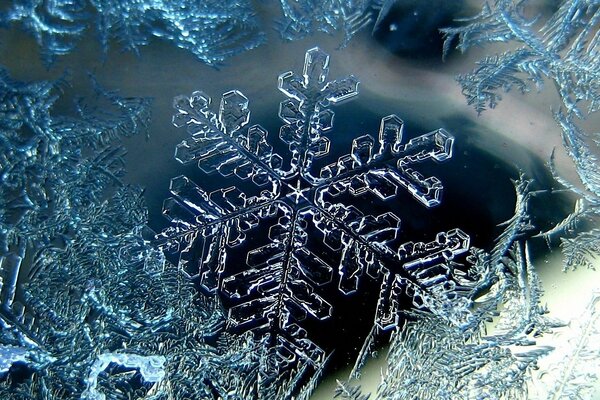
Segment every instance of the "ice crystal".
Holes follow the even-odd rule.
[[[600,292],[594,291],[590,301],[581,316],[571,321],[569,330],[559,337],[560,342],[556,351],[560,357],[540,374],[541,387],[540,398],[559,399],[563,398],[576,399],[592,398],[597,390],[598,374],[600,370]]]
[[[530,90],[532,84],[541,90],[545,81],[550,80],[556,87],[562,103],[561,109],[554,112],[555,119],[561,128],[564,147],[574,162],[585,191],[557,176],[561,183],[583,197],[573,214],[545,235],[548,239],[556,233],[573,233],[575,227],[591,220],[597,221],[600,210],[600,189],[597,144],[592,137],[577,126],[576,120],[598,111],[600,104],[600,29],[600,5],[597,1],[585,0],[563,0],[550,18],[543,22],[525,17],[528,0],[496,0],[491,4],[486,2],[480,14],[472,18],[463,20],[465,26],[442,29],[445,36],[445,52],[449,51],[454,40],[458,37],[458,47],[462,52],[473,46],[499,42],[512,42],[515,48],[500,54],[486,57],[472,73],[457,77],[467,101],[479,112],[496,106],[501,99],[500,91],[507,91],[515,88],[524,93]],[[598,255],[599,230],[591,230],[579,234],[573,238],[561,238],[565,256],[565,269],[574,268],[578,265],[592,265],[590,259]]]
[[[155,383],[163,379],[165,375],[163,367],[166,360],[164,356],[141,356],[136,354],[118,353],[105,353],[98,356],[97,361],[92,365],[88,380],[88,387],[81,397],[82,399],[93,400],[106,400],[106,395],[98,391],[98,375],[102,372],[112,363],[128,368],[133,368],[138,369],[145,382]]]
[[[600,39],[597,28],[600,11],[597,2],[585,0],[564,0],[553,16],[540,29],[535,29],[536,21],[527,19],[524,15],[524,9],[528,1],[496,0],[491,5],[486,2],[480,14],[470,19],[463,20],[467,25],[456,28],[447,28],[442,30],[446,38],[445,51],[449,51],[454,39],[458,36],[458,47],[462,52],[473,46],[498,42],[516,42],[517,48],[485,59],[479,62],[479,66],[472,73],[457,78],[468,101],[480,112],[489,107],[493,108],[501,98],[498,91],[511,89],[515,87],[524,92],[529,90],[529,81],[541,88],[545,78],[553,80],[558,87],[564,106],[569,113],[581,114],[581,102],[589,106],[589,112],[596,111],[600,105],[600,95],[598,91],[598,81],[600,68],[600,55],[599,51]]]
[[[257,46],[262,43],[263,37],[259,30],[251,5],[245,1],[199,1],[189,0],[174,2],[159,0],[73,0],[65,1],[43,0],[14,0],[5,13],[0,15],[0,24],[19,24],[34,36],[42,50],[45,61],[49,63],[57,56],[70,53],[90,26],[94,27],[105,52],[108,50],[109,42],[115,39],[126,50],[137,50],[148,43],[152,37],[160,38],[190,52],[202,61],[210,65],[217,65],[230,56]]]
[[[165,286],[175,291],[166,280],[155,276],[162,267],[160,252],[146,245],[141,235],[147,217],[139,188],[125,186],[119,179],[123,171],[122,148],[114,143],[119,137],[142,131],[148,118],[149,104],[147,99],[124,98],[95,86],[102,109],[95,109],[79,101],[76,116],[55,115],[53,105],[60,93],[55,82],[22,83],[12,80],[3,72],[0,78],[0,126],[1,210],[0,229],[2,244],[0,251],[0,346],[3,354],[2,373],[8,376],[0,382],[1,398],[77,398],[85,388],[84,374],[93,365],[95,354],[136,346],[133,337],[149,339],[171,315],[163,304],[174,295],[160,290]],[[10,372],[20,362],[29,372],[20,378]]]
[[[322,287],[335,284],[339,292],[348,295],[359,290],[359,281],[368,277],[382,280],[375,321],[377,331],[391,329],[398,324],[399,296],[406,292],[416,307],[426,309],[455,324],[468,323],[467,306],[457,292],[467,292],[473,284],[463,272],[452,264],[452,259],[469,251],[469,237],[458,229],[440,233],[430,243],[416,242],[398,243],[400,220],[392,211],[373,216],[360,210],[351,199],[366,198],[391,201],[402,187],[426,207],[435,207],[441,200],[442,184],[436,177],[425,177],[413,168],[420,163],[430,160],[441,162],[451,158],[453,139],[443,128],[420,136],[403,143],[403,122],[393,114],[382,119],[377,140],[368,134],[354,139],[350,153],[315,172],[315,160],[329,154],[330,141],[324,134],[331,130],[334,113],[330,106],[357,95],[358,80],[353,76],[327,82],[329,56],[316,47],[307,51],[302,75],[287,72],[280,75],[278,87],[287,97],[280,105],[279,116],[283,122],[279,137],[289,148],[289,158],[276,153],[267,139],[267,131],[258,124],[247,127],[250,117],[247,98],[236,89],[223,94],[217,113],[211,110],[209,97],[201,91],[174,99],[174,125],[187,128],[190,138],[177,145],[175,158],[182,163],[196,162],[204,173],[216,173],[233,181],[250,181],[260,192],[252,196],[233,185],[207,192],[187,177],[179,176],[172,180],[170,190],[173,196],[165,201],[164,213],[173,225],[158,236],[166,250],[179,254],[179,265],[205,292],[219,294],[228,309],[228,330],[249,331],[267,339],[268,355],[262,362],[266,381],[282,382],[299,362],[317,372],[323,368],[327,353],[310,339],[302,325],[306,318],[329,319],[335,311]],[[266,239],[254,232],[259,225],[269,227]]]
[[[552,347],[539,345],[535,342],[539,336],[559,327],[559,323],[547,317],[546,310],[540,303],[541,286],[528,252],[528,246],[523,235],[531,231],[526,208],[529,193],[527,180],[516,181],[517,199],[514,216],[508,221],[495,246],[489,253],[479,249],[472,249],[471,270],[478,274],[479,290],[471,292],[473,323],[467,327],[454,325],[434,314],[420,311],[408,311],[409,321],[393,335],[387,359],[387,366],[376,394],[376,399],[481,399],[524,398],[532,371],[536,369],[538,360],[550,352]],[[360,399],[365,396],[359,389],[340,384],[339,391],[343,398]]]
[[[337,380],[337,384],[334,396],[334,398],[338,398],[346,400],[370,400],[370,394],[363,394],[359,386],[351,386],[344,382]]]
[[[14,245],[22,249],[29,243],[38,246],[38,259],[42,258],[45,251],[57,251],[72,240],[76,231],[86,222],[86,218],[96,218],[97,208],[113,184],[119,184],[123,169],[123,147],[110,145],[119,137],[129,135],[144,129],[149,116],[149,99],[123,98],[114,93],[108,92],[96,85],[96,91],[104,103],[101,111],[92,109],[81,101],[77,106],[78,117],[54,116],[51,111],[57,96],[59,82],[43,82],[27,84],[13,81],[2,70],[0,78],[0,169],[2,176],[0,187],[0,251],[5,255]],[[111,107],[115,111],[112,115],[107,112]]]
[[[387,13],[394,2],[393,0],[329,0],[325,1],[313,0],[280,0],[283,17],[278,23],[278,29],[284,39],[295,40],[317,31],[329,33],[342,30],[344,36],[343,45],[347,44],[356,33],[368,25],[374,23],[377,27],[377,22]]]

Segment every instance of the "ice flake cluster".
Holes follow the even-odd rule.
[[[223,332],[225,316],[219,303],[199,296],[196,290],[177,268],[166,262],[161,251],[149,243],[155,234],[146,228],[147,214],[142,189],[125,185],[120,179],[123,172],[123,150],[118,138],[143,131],[149,115],[149,99],[125,98],[96,86],[97,97],[94,101],[78,102],[73,116],[57,114],[53,106],[60,96],[62,82],[16,82],[3,73],[0,80],[1,209],[0,292],[0,399],[103,399],[145,398],[164,399],[200,398],[254,398],[261,343],[243,335],[233,336]]]
[[[283,17],[277,23],[277,28],[283,38],[289,40],[295,40],[317,32],[331,33],[337,31],[342,31],[344,36],[342,45],[346,45],[358,31],[372,24],[376,26],[378,21],[387,13],[394,2],[393,0],[328,0],[324,1],[314,0],[280,0]]]
[[[88,379],[88,386],[80,398],[88,400],[106,400],[106,395],[98,391],[98,378],[100,374],[108,368],[111,363],[119,365],[128,368],[138,369],[144,381],[154,383],[162,380],[165,376],[165,372],[163,367],[166,360],[164,356],[141,356],[136,354],[118,353],[105,353],[98,356],[92,367]]]
[[[42,0],[12,0],[11,4],[0,11],[0,26],[17,25],[33,36],[40,47],[44,61],[50,65],[56,57],[71,53],[81,40],[93,30],[106,54],[112,41],[118,42],[123,49],[137,52],[153,38],[158,38],[190,52],[207,65],[218,66],[232,56],[259,46],[265,41],[265,31],[271,29],[271,22],[262,27],[257,15],[256,4],[248,0],[207,0],[201,1],[187,0],[174,3],[166,0],[74,0],[64,1]],[[317,32],[344,33],[342,45],[346,45],[356,33],[367,26],[376,25],[385,16],[394,3],[394,0],[331,0],[325,1],[305,0],[297,1],[279,0],[281,15],[273,24],[283,39],[296,40]],[[277,7],[277,0],[271,0],[271,7]]]
[[[56,115],[52,108],[58,98],[61,82],[22,83],[12,80],[4,71],[0,77],[0,152],[1,190],[0,239],[0,346],[2,357],[2,375],[10,374],[0,385],[1,398],[69,398],[83,391],[82,374],[96,352],[109,348],[118,349],[132,332],[151,322],[143,318],[142,308],[135,301],[135,290],[155,290],[158,281],[147,287],[140,272],[151,273],[162,258],[159,252],[146,246],[140,235],[146,216],[140,189],[124,185],[120,179],[123,172],[123,149],[117,142],[121,136],[142,132],[149,117],[149,99],[125,98],[94,85],[97,93],[96,108],[87,103],[78,102],[74,116]],[[10,371],[18,363],[26,365],[29,377],[16,381]]]
[[[597,132],[590,134],[580,128],[578,121],[597,112],[600,106],[600,93],[598,83],[600,79],[600,3],[594,0],[562,0],[550,18],[526,17],[530,1],[497,0],[491,3],[485,2],[481,12],[473,18],[463,20],[463,26],[443,29],[445,37],[445,52],[449,51],[454,41],[458,40],[457,48],[464,52],[470,47],[500,42],[508,42],[516,45],[512,49],[502,53],[489,56],[478,62],[477,68],[469,74],[459,76],[458,80],[469,103],[479,112],[496,106],[501,99],[501,91],[516,89],[524,93],[529,91],[532,84],[540,91],[546,81],[551,81],[557,89],[562,103],[554,113],[554,118],[562,130],[563,144],[567,153],[572,159],[580,178],[580,183],[567,182],[555,173],[557,181],[581,197],[572,215],[545,235],[549,240],[558,234],[567,235],[561,239],[565,257],[564,269],[573,269],[580,265],[591,266],[592,261],[600,252],[600,231],[596,228],[582,232],[580,228],[590,222],[597,224],[600,213],[600,169],[598,159]],[[553,159],[550,166],[554,173]]]
[[[456,227],[422,242],[405,241],[400,214],[392,205],[405,195],[428,209],[441,204],[443,188],[441,180],[419,173],[421,164],[451,159],[454,139],[444,128],[406,140],[401,119],[392,114],[381,119],[378,134],[355,137],[348,153],[331,162],[327,158],[334,143],[334,106],[357,96],[359,81],[353,76],[329,81],[329,56],[317,47],[306,51],[303,73],[285,72],[278,77],[278,89],[287,97],[279,106],[279,140],[270,139],[266,128],[250,124],[249,100],[237,89],[225,93],[214,112],[209,96],[201,92],[175,98],[173,123],[190,135],[176,147],[175,158],[183,164],[197,163],[204,180],[175,176],[163,212],[172,225],[159,234],[149,231],[142,189],[123,184],[124,163],[119,138],[143,131],[149,117],[149,99],[125,98],[94,83],[97,107],[80,100],[73,116],[57,115],[53,109],[65,82],[19,83],[0,71],[0,397],[8,399],[183,399],[309,399],[335,350],[322,344],[314,330],[336,317],[337,299],[361,296],[368,281],[379,287],[371,329],[357,355],[350,377],[358,377],[378,338],[393,332],[386,368],[375,396],[380,399],[476,399],[525,398],[538,361],[554,349],[538,344],[538,338],[563,325],[547,317],[540,282],[530,258],[529,180],[517,179],[515,212],[490,251],[470,247],[470,236]],[[527,91],[531,82],[539,87],[548,78],[558,86],[563,108],[554,114],[562,129],[565,147],[577,166],[584,190],[556,176],[562,184],[581,195],[574,213],[544,236],[574,232],[582,221],[594,221],[600,212],[600,174],[592,137],[577,127],[577,119],[598,109],[598,2],[587,0],[565,0],[545,24],[524,18],[525,1],[497,0],[460,28],[446,29],[447,49],[457,35],[460,49],[496,41],[520,41],[521,47],[483,60],[476,71],[459,79],[469,102],[479,111],[498,104],[498,89]],[[177,44],[211,66],[262,41],[251,7],[242,1],[193,2],[82,0],[63,1],[19,0],[4,8],[0,23],[19,23],[36,38],[48,60],[71,51],[89,26],[95,26],[105,49],[114,38],[126,49],[136,50],[155,36]],[[584,315],[574,323],[562,357],[541,376],[543,397],[589,397],[598,371],[599,300],[596,293]],[[284,38],[297,39],[315,31],[344,30],[344,42],[391,7],[393,1],[280,1],[284,16],[278,26]],[[598,228],[562,239],[567,268],[589,265],[600,247]],[[356,400],[369,399],[357,386],[341,382],[336,396]],[[218,176],[218,188],[212,187],[209,175]]]
[[[51,63],[55,57],[70,53],[88,30],[95,29],[105,54],[111,40],[117,41],[123,49],[137,51],[154,37],[167,41],[194,54],[198,59],[210,65],[217,65],[230,56],[255,47],[264,41],[250,3],[244,0],[227,1],[211,0],[196,1],[190,0],[173,2],[162,0],[73,0],[65,1],[43,0],[15,0],[4,13],[0,13],[0,25],[20,24],[24,29],[32,34],[41,48],[46,62]]]

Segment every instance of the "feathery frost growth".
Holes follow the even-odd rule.
[[[598,159],[599,148],[597,138],[598,133],[589,134],[578,128],[577,121],[599,110],[600,103],[600,3],[596,0],[563,0],[553,14],[545,21],[525,16],[529,0],[496,0],[485,3],[481,13],[472,18],[462,20],[463,26],[443,29],[446,54],[457,37],[457,48],[464,52],[470,47],[499,42],[508,42],[516,46],[509,51],[487,57],[479,62],[475,70],[458,78],[468,102],[479,112],[496,106],[501,99],[500,92],[516,89],[524,93],[534,86],[540,91],[546,81],[554,83],[562,102],[560,109],[554,112],[554,117],[561,129],[564,147],[574,163],[582,183],[583,189],[556,176],[558,181],[582,197],[572,215],[544,235],[549,239],[557,233],[572,234],[578,229],[577,236],[570,238],[561,238],[565,256],[565,269],[571,269],[581,265],[592,266],[591,259],[600,253],[600,232],[597,228],[586,232],[581,232],[590,221],[598,222],[600,211],[600,169]]]
[[[252,2],[248,0],[188,0],[175,2],[166,0],[76,0],[62,1],[36,0],[12,0],[12,4],[0,13],[0,26],[18,25],[34,37],[41,49],[44,60],[49,66],[56,57],[70,53],[89,30],[94,30],[106,54],[112,40],[119,43],[124,50],[138,51],[140,47],[147,45],[153,37],[162,39],[190,52],[207,65],[217,66],[232,56],[259,46],[265,39],[264,31],[271,28],[261,27]],[[370,25],[376,27],[394,4],[394,0],[279,0],[282,15],[274,24],[283,39],[296,40],[317,32],[333,33],[341,30],[344,36],[342,46],[346,45],[358,31]]]
[[[391,0],[328,0],[324,1],[318,0],[280,0],[283,16],[277,23],[277,28],[285,40],[296,40],[316,32],[330,33],[341,30],[344,35],[342,46],[346,46],[356,33],[367,26],[372,24],[376,25],[386,15],[395,1]]]
[[[229,57],[257,46],[263,42],[263,36],[260,30],[250,2],[243,0],[228,1],[214,0],[187,0],[174,2],[166,0],[77,0],[61,1],[39,0],[13,0],[11,5],[0,17],[0,25],[21,24],[24,29],[32,34],[41,48],[45,62],[50,63],[57,57],[71,52],[86,32],[92,26],[98,36],[104,51],[107,52],[110,41],[114,40],[120,43],[123,49],[137,51],[154,37],[162,39],[190,52],[203,62],[210,65],[218,65]]]
[[[116,211],[123,204],[107,202],[116,184],[124,192],[124,199],[130,197],[132,202],[139,195],[138,191],[124,188],[120,180],[124,172],[123,163],[124,148],[112,144],[118,139],[144,130],[149,117],[150,100],[137,98],[124,98],[102,89],[94,82],[98,107],[93,107],[82,101],[76,102],[76,116],[56,116],[51,112],[63,82],[47,82],[25,83],[13,81],[3,69],[0,74],[0,167],[2,179],[0,183],[0,250],[2,255],[14,250],[20,256],[28,245],[36,247],[36,261],[42,260],[46,252],[61,251],[82,232],[81,228],[90,219],[100,217],[98,206]],[[119,218],[141,219],[134,213],[127,213]]]
[[[527,203],[529,196],[528,181],[521,179],[515,183],[517,198],[514,216],[508,221],[494,248],[489,252],[473,248],[470,257],[470,271],[479,277],[479,290],[470,294],[472,324],[466,327],[453,324],[432,313],[418,310],[405,312],[409,321],[397,330],[392,338],[387,359],[387,366],[376,394],[377,399],[491,399],[516,399],[527,398],[528,383],[539,359],[551,352],[553,348],[536,344],[537,338],[562,325],[546,317],[546,309],[539,303],[542,291],[535,269],[529,259],[526,236],[531,234],[532,227],[528,222]],[[367,398],[359,389],[341,383],[338,391],[342,398],[353,400]]]
[[[132,264],[156,258],[156,254],[144,253],[136,232],[146,220],[139,189],[123,185],[120,180],[123,170],[123,148],[113,144],[119,137],[142,131],[149,117],[149,101],[145,99],[123,98],[95,86],[99,100],[105,103],[101,109],[94,109],[80,101],[75,117],[54,115],[52,109],[60,91],[60,82],[21,83],[13,80],[3,71],[0,77],[0,158],[1,181],[0,258],[1,295],[0,322],[2,326],[0,346],[7,355],[2,370],[5,375],[16,361],[26,363],[32,376],[20,382],[13,382],[10,377],[2,382],[0,389],[3,398],[61,398],[79,392],[83,379],[78,380],[75,372],[86,367],[88,359],[110,341],[118,340],[137,322],[129,321],[122,327],[120,317],[127,309],[125,293],[111,292],[104,284],[110,276]],[[108,339],[106,334],[112,327],[119,335]],[[112,290],[117,289],[117,283],[127,284],[112,277]],[[105,302],[105,295],[114,295],[112,305]]]
[[[597,397],[600,366],[600,293],[595,291],[582,315],[570,322],[569,330],[558,336],[559,342],[555,351],[556,355],[553,362],[538,375],[540,384],[536,393],[539,398],[556,399],[589,399]]]

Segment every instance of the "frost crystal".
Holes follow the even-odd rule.
[[[350,153],[315,171],[316,160],[329,154],[330,140],[323,135],[332,129],[334,113],[330,106],[357,95],[358,80],[353,76],[327,82],[329,56],[317,47],[307,51],[302,76],[289,71],[280,75],[278,87],[287,97],[280,105],[279,116],[283,122],[279,137],[289,147],[289,161],[275,151],[267,139],[267,131],[258,124],[247,127],[250,117],[247,98],[236,89],[223,94],[217,114],[210,109],[210,98],[202,92],[175,98],[174,125],[187,128],[190,138],[177,145],[175,158],[182,163],[196,162],[205,173],[215,172],[233,181],[250,181],[259,193],[251,196],[234,185],[208,192],[183,175],[172,179],[170,190],[173,196],[165,201],[164,213],[173,225],[158,236],[164,248],[179,253],[179,266],[207,293],[217,293],[228,307],[228,328],[235,331],[250,331],[268,339],[269,353],[263,372],[267,381],[280,381],[301,361],[317,371],[323,367],[325,352],[309,338],[301,325],[306,318],[329,319],[335,311],[322,287],[333,283],[341,293],[348,295],[357,291],[362,276],[382,280],[375,321],[377,331],[396,327],[400,294],[409,295],[415,307],[427,309],[457,324],[465,323],[467,304],[462,304],[455,290],[467,291],[471,282],[450,260],[469,250],[469,237],[458,229],[440,233],[429,243],[398,243],[400,220],[392,211],[373,216],[352,205],[357,199],[392,200],[402,187],[426,207],[437,206],[441,198],[442,184],[436,177],[423,177],[414,167],[428,160],[440,162],[451,158],[453,139],[443,128],[412,139],[403,144],[403,122],[393,114],[382,119],[377,140],[368,134],[354,139]],[[255,227],[269,225],[267,238],[261,238]]]
[[[121,184],[120,177],[123,173],[123,147],[110,145],[119,137],[131,135],[144,129],[149,116],[149,99],[124,98],[104,90],[96,85],[96,91],[102,108],[94,109],[82,102],[77,103],[77,117],[52,115],[51,109],[57,98],[55,93],[62,82],[44,82],[25,84],[11,80],[4,71],[0,71],[0,169],[2,176],[0,187],[0,254],[12,253],[2,261],[13,266],[3,271],[17,269],[28,243],[36,245],[39,257],[43,258],[45,253],[60,250],[75,237],[75,232],[87,222],[86,218],[96,218],[101,199],[107,195],[114,184]]]
[[[97,387],[99,374],[105,370],[112,363],[128,368],[133,368],[138,369],[145,382],[155,383],[163,379],[165,375],[163,367],[166,360],[164,356],[142,356],[134,354],[120,353],[106,353],[98,356],[98,360],[92,365],[88,381],[88,387],[81,397],[82,399],[93,400],[106,400],[106,395],[98,391]]]
[[[442,30],[446,38],[445,51],[449,51],[454,38],[458,36],[458,48],[463,51],[475,45],[497,42],[515,42],[519,47],[514,50],[488,57],[470,74],[457,78],[469,103],[473,104],[477,111],[483,111],[487,107],[493,108],[501,98],[499,91],[515,87],[524,92],[528,90],[530,81],[540,89],[547,77],[556,83],[564,105],[569,114],[574,113],[580,116],[582,103],[589,106],[589,112],[597,111],[600,104],[600,96],[597,83],[600,76],[600,37],[597,30],[600,17],[600,9],[596,1],[582,0],[564,0],[553,16],[537,30],[533,27],[539,25],[535,19],[529,20],[523,14],[528,1],[497,0],[491,4],[485,3],[481,13],[473,18],[464,20],[465,26],[454,28],[447,28]]]
[[[236,392],[243,398],[257,397],[243,388],[257,379],[259,343],[244,335],[233,337],[223,332],[225,317],[219,303],[199,296],[195,288],[149,241],[155,235],[145,227],[147,215],[141,189],[124,185],[119,178],[123,172],[123,150],[116,142],[120,136],[142,131],[148,118],[149,104],[147,99],[124,98],[98,87],[98,110],[80,101],[75,116],[56,115],[52,106],[57,99],[56,82],[25,83],[16,82],[4,74],[0,76],[0,156],[1,179],[0,318],[0,399],[79,399],[83,396],[90,398],[144,398],[152,393],[163,399],[226,397]]]
[[[71,52],[90,25],[94,26],[105,52],[108,50],[109,41],[114,39],[120,43],[124,49],[137,51],[140,47],[146,45],[152,37],[161,38],[189,51],[202,61],[210,65],[217,65],[230,56],[259,45],[263,40],[250,4],[245,1],[230,1],[208,0],[200,1],[188,0],[175,2],[160,0],[81,0],[59,1],[37,0],[14,0],[6,12],[0,15],[0,24],[22,23],[24,29],[32,34],[42,49],[45,61],[49,63],[57,56],[63,55]]]
[[[142,131],[148,118],[149,103],[147,99],[124,98],[96,86],[98,110],[80,101],[75,116],[55,115],[52,107],[57,98],[57,82],[26,83],[16,82],[3,73],[0,77],[0,200],[0,348],[3,354],[2,372],[9,375],[0,382],[0,397],[8,399],[50,398],[74,398],[85,389],[83,376],[91,365],[96,354],[128,347],[136,348],[136,338],[156,336],[156,329],[171,316],[164,304],[169,298],[167,293],[156,293],[169,282],[155,276],[162,259],[161,253],[146,245],[141,235],[146,216],[140,189],[124,185],[119,179],[123,172],[122,148],[115,143],[119,137]],[[10,370],[17,363],[26,364],[24,376],[13,375]]]
[[[284,39],[291,40],[299,39],[307,35],[318,31],[328,33],[340,30],[344,33],[343,45],[346,45],[355,34],[366,26],[382,18],[393,4],[394,0],[328,0],[324,1],[316,0],[280,0],[283,16],[278,25],[278,29]]]
[[[540,374],[541,388],[540,398],[560,398],[579,399],[594,398],[594,393],[597,393],[597,385],[600,366],[600,293],[596,290],[582,315],[570,322],[570,329],[560,339],[559,347],[555,350],[558,354],[557,361],[552,364]]]
[[[489,253],[475,248],[471,249],[470,272],[478,277],[478,288],[468,295],[478,306],[472,308],[472,323],[468,326],[460,326],[450,323],[437,315],[420,311],[408,311],[409,322],[394,333],[387,358],[387,366],[376,394],[376,399],[386,400],[415,399],[518,399],[527,397],[527,384],[531,378],[531,372],[536,369],[538,360],[552,351],[552,347],[538,345],[536,341],[538,337],[562,325],[546,317],[546,310],[540,303],[542,293],[540,281],[530,260],[527,241],[522,238],[532,228],[528,222],[527,205],[529,196],[528,181],[522,179],[516,182],[517,199],[514,216],[508,221],[495,246]],[[366,398],[359,389],[340,382],[338,393],[344,399],[357,400]]]
[[[480,14],[472,18],[463,20],[465,26],[442,29],[445,36],[445,52],[449,51],[454,39],[458,37],[458,47],[462,52],[475,45],[483,45],[496,42],[511,42],[517,46],[513,50],[487,57],[478,63],[478,67],[471,73],[457,78],[468,101],[479,113],[488,107],[493,109],[501,99],[500,91],[515,88],[524,93],[529,91],[532,83],[540,90],[546,80],[551,80],[557,89],[562,102],[562,108],[554,113],[554,117],[561,129],[564,147],[574,163],[584,188],[580,189],[575,185],[556,176],[557,180],[582,197],[573,214],[545,235],[549,239],[557,233],[572,234],[577,226],[593,221],[597,222],[600,215],[600,169],[597,157],[597,142],[594,136],[582,131],[575,121],[598,111],[600,107],[600,15],[600,3],[592,0],[563,0],[552,16],[542,23],[535,18],[529,19],[525,17],[527,1],[497,0],[490,4],[486,2]],[[579,234],[574,238],[561,238],[565,257],[564,269],[573,269],[580,265],[592,266],[590,259],[598,255],[600,248],[600,230],[594,229]]]

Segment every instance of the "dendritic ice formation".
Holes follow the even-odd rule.
[[[534,231],[528,212],[531,182],[522,178],[515,182],[517,199],[513,217],[507,221],[493,248],[489,251],[472,248],[469,259],[470,271],[478,277],[479,289],[472,292],[471,324],[461,326],[449,323],[437,315],[419,310],[406,310],[407,323],[394,332],[377,392],[364,394],[360,387],[348,382],[339,382],[335,397],[348,400],[384,399],[404,400],[413,399],[469,399],[588,398],[594,389],[587,379],[594,381],[596,373],[585,364],[597,356],[597,309],[583,319],[582,329],[576,331],[573,346],[566,349],[557,365],[536,372],[542,359],[552,355],[555,343],[562,344],[560,339],[540,344],[541,337],[564,330],[564,324],[549,317],[546,307],[542,305],[542,289],[540,280],[530,256],[529,241]],[[533,392],[534,378],[541,375],[543,390]],[[597,307],[594,301],[589,308]],[[540,396],[530,397],[534,392]]]
[[[228,1],[210,0],[197,1],[189,0],[175,2],[162,0],[75,0],[65,1],[43,0],[14,0],[0,16],[0,25],[22,24],[23,29],[32,34],[41,48],[46,62],[51,63],[55,57],[70,53],[91,27],[96,31],[104,51],[107,52],[110,40],[115,40],[126,50],[136,51],[154,38],[159,38],[189,51],[202,61],[210,65],[218,65],[226,58],[257,46],[263,42],[263,37],[250,2],[243,0]]]
[[[138,51],[156,37],[189,51],[206,64],[216,67],[232,56],[259,46],[265,41],[265,31],[270,30],[273,23],[283,39],[296,40],[317,32],[333,33],[342,31],[343,37],[342,45],[346,45],[357,32],[371,25],[376,26],[394,4],[395,0],[270,0],[268,6],[276,8],[279,2],[281,16],[274,21],[265,21],[265,27],[261,25],[254,2],[247,0],[188,0],[175,2],[164,0],[76,0],[64,1],[42,0],[12,0],[9,5],[0,10],[0,27],[18,25],[34,37],[41,49],[44,61],[49,65],[56,57],[70,53],[84,37],[94,30],[106,54],[111,40],[119,43],[124,50]]]
[[[286,398],[303,382],[312,387],[327,358],[327,352],[314,342],[303,327],[309,320],[327,320],[335,313],[327,288],[346,295],[359,291],[362,279],[378,279],[381,283],[374,325],[374,333],[397,327],[402,296],[407,297],[414,307],[427,310],[454,324],[469,324],[469,303],[464,295],[475,288],[477,282],[451,261],[469,251],[469,236],[458,229],[440,233],[429,242],[399,242],[400,218],[391,211],[373,215],[355,206],[360,201],[390,202],[404,189],[425,207],[435,207],[441,200],[442,184],[436,177],[425,177],[416,170],[419,163],[430,161],[443,162],[452,156],[453,137],[442,128],[403,142],[403,123],[395,114],[382,118],[377,139],[367,134],[354,139],[351,152],[330,164],[317,168],[317,160],[329,154],[330,140],[324,135],[332,130],[334,113],[331,106],[356,96],[359,81],[353,76],[328,82],[329,56],[317,47],[307,51],[302,74],[287,72],[279,75],[278,88],[288,98],[280,103],[279,116],[283,123],[278,136],[288,147],[289,155],[277,154],[267,139],[267,131],[259,125],[248,126],[250,118],[249,101],[241,92],[234,90],[223,94],[217,113],[211,110],[209,97],[201,91],[174,99],[174,125],[186,128],[190,137],[177,146],[175,158],[183,164],[195,162],[203,172],[217,174],[239,185],[206,190],[185,176],[173,178],[170,189],[173,196],[164,202],[164,213],[173,225],[158,235],[162,248],[177,255],[179,267],[208,294],[217,294],[227,309],[227,328],[235,332],[252,332],[257,338],[266,338],[267,352],[262,361],[261,374],[264,382],[276,382],[289,392],[279,392],[277,398]],[[281,385],[285,379],[292,379],[291,384]]]
[[[155,383],[161,381],[165,376],[164,364],[167,359],[163,356],[141,356],[136,354],[118,353],[105,353],[98,356],[98,358],[92,365],[88,379],[88,386],[80,398],[88,400],[106,400],[106,395],[98,390],[98,376],[103,372],[112,364],[114,364],[128,368],[133,368],[138,369],[142,379],[146,382]]]
[[[145,245],[141,235],[146,216],[141,189],[124,185],[120,179],[123,172],[123,148],[117,143],[120,137],[142,132],[149,117],[149,99],[125,98],[96,86],[98,109],[85,102],[79,102],[74,116],[57,115],[53,110],[64,82],[42,82],[24,83],[13,80],[3,70],[0,77],[0,288],[0,397],[4,399],[56,399],[79,398],[86,386],[86,376],[94,373],[88,369],[95,365],[96,376],[101,372],[93,359],[101,352],[123,350],[128,342],[136,350],[132,337],[150,331],[149,326],[160,322],[160,302],[152,303],[152,291],[160,290],[158,279],[150,285],[148,275],[155,274],[162,259],[161,253]],[[102,383],[95,382],[93,387],[97,395],[107,387],[105,378]],[[132,366],[144,373],[143,356],[139,361]]]
[[[317,32],[332,33],[336,31],[342,31],[344,36],[342,45],[346,45],[356,33],[371,24],[377,25],[380,20],[384,17],[395,2],[394,0],[329,0],[325,1],[315,0],[280,0],[283,17],[277,23],[277,28],[283,38],[289,40],[295,40]]]
[[[244,390],[257,375],[261,344],[244,335],[233,336],[223,331],[225,317],[221,305],[199,294],[188,279],[174,266],[166,262],[162,252],[150,243],[155,234],[147,229],[147,212],[141,188],[123,184],[124,162],[120,137],[143,132],[149,116],[149,99],[126,98],[95,85],[98,98],[78,102],[74,115],[57,114],[54,105],[62,94],[63,82],[17,82],[3,71],[0,77],[0,278],[0,398],[14,400],[45,399],[150,399],[217,398],[246,399],[254,396]]]
[[[580,178],[580,183],[569,182],[556,175],[552,159],[551,166],[558,182],[579,195],[580,199],[573,213],[555,228],[544,234],[549,240],[560,233],[565,257],[564,269],[573,269],[579,266],[592,266],[592,261],[600,252],[600,231],[597,227],[584,232],[590,222],[597,225],[600,212],[600,166],[598,158],[597,132],[588,133],[581,129],[579,121],[590,116],[597,118],[600,102],[600,3],[595,0],[562,0],[549,17],[532,14],[529,0],[497,0],[492,2],[485,2],[481,12],[472,18],[462,20],[462,26],[443,29],[445,37],[445,52],[449,51],[454,41],[458,40],[457,48],[464,52],[471,47],[501,42],[508,42],[515,46],[502,53],[488,56],[470,73],[457,77],[469,104],[473,105],[478,112],[495,107],[501,99],[501,91],[516,89],[524,93],[530,91],[531,85],[540,91],[548,80],[555,86],[562,102],[554,112],[554,118],[562,130],[563,145],[573,161]]]

